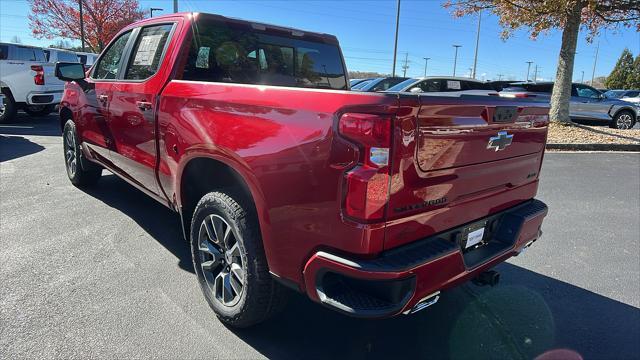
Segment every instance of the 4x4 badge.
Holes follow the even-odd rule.
[[[508,146],[512,144],[513,136],[509,134],[505,131],[500,131],[497,136],[491,137],[488,142],[487,149],[494,149],[497,153],[497,151],[504,150]]]

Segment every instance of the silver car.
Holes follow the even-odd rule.
[[[606,122],[611,128],[626,129],[630,129],[635,125],[640,111],[640,105],[618,99],[606,97],[603,93],[592,87],[582,84],[573,83],[570,101],[570,116],[572,120],[593,120]],[[553,87],[553,82],[523,82],[521,83],[514,83],[504,89],[500,92],[500,96],[504,97],[527,98],[532,100],[549,101]]]

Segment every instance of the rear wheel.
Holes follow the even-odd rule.
[[[280,310],[286,302],[285,289],[273,280],[269,272],[259,232],[256,216],[249,211],[250,207],[241,205],[230,196],[222,192],[212,192],[205,195],[197,204],[192,221],[190,238],[194,268],[202,291],[208,303],[222,322],[235,327],[246,327],[262,322]]]
[[[63,144],[65,159],[65,164],[68,177],[73,185],[81,187],[95,184],[101,176],[102,168],[95,164],[91,163],[87,160],[83,159],[83,155],[77,137],[75,125],[72,120],[68,120],[65,124],[63,134]]]
[[[3,106],[0,110],[0,123],[8,123],[14,120],[17,110],[17,106],[13,98],[9,92],[2,91],[3,97]]]
[[[55,105],[26,105],[23,110],[28,114],[31,116],[42,117],[40,116],[45,116],[52,112],[55,108]]]
[[[631,111],[623,110],[616,114],[614,118],[612,123],[612,127],[619,129],[623,129],[624,130],[633,128],[636,122],[635,115]]]

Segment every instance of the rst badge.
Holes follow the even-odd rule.
[[[500,131],[497,136],[490,137],[487,147],[487,149],[494,149],[496,152],[504,149],[512,144],[513,136],[512,134],[509,134],[505,131]]]

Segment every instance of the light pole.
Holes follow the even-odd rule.
[[[81,41],[82,51],[85,52],[85,37],[84,30],[83,11],[83,0],[79,0],[79,13],[80,23]]]
[[[424,75],[425,78],[427,74],[427,71],[428,61],[432,58],[426,57],[422,58],[425,60]]]
[[[176,13],[178,12],[178,0],[173,0],[173,12]]]
[[[393,60],[392,77],[396,77],[396,66],[397,50],[398,36],[399,26],[400,6],[400,0],[397,0],[397,6],[396,25],[395,34],[394,51]]]
[[[527,61],[526,63],[528,64],[527,73],[526,80],[528,83],[529,79],[529,76],[531,64],[533,63],[532,61]]]
[[[458,48],[462,47],[460,46],[462,45],[454,45],[456,44],[452,45],[455,49],[454,62],[453,73],[454,78],[456,74],[457,60]]]
[[[591,83],[590,85],[593,86],[594,82],[595,71],[598,57],[599,47],[599,41],[598,41],[596,50],[594,62],[592,74]]]
[[[471,77],[475,79],[476,77],[477,61],[479,45],[480,31],[481,20],[481,16],[482,12],[477,13],[479,14],[477,30],[476,42],[473,67]]]
[[[151,19],[153,16],[153,12],[156,11],[164,11],[164,9],[160,8],[152,8],[154,7],[150,8],[150,15]]]
[[[581,84],[584,84],[584,70],[582,70],[581,73]]]

